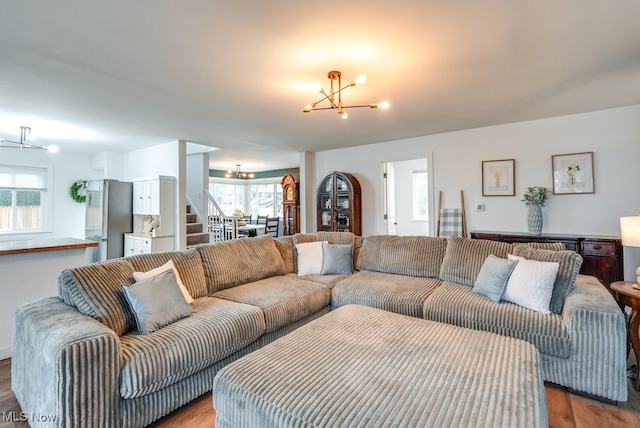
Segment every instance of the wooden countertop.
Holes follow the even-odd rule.
[[[71,238],[51,238],[53,239],[12,241],[0,242],[0,256],[5,255],[52,251],[57,251],[75,249],[79,249],[91,247],[97,247],[98,243],[94,241]]]

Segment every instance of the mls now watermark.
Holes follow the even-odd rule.
[[[34,412],[2,412],[2,422],[56,422],[57,417],[56,415],[48,414],[42,414]]]

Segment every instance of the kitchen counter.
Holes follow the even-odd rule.
[[[92,247],[97,247],[98,243],[94,241],[84,240],[72,238],[51,238],[53,239],[37,240],[25,240],[0,242],[0,256],[4,255],[51,251],[56,251],[76,249],[82,249]]]

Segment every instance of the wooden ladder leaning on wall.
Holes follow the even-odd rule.
[[[461,229],[462,237],[467,237],[466,216],[465,211],[464,194],[463,190],[460,190],[460,198],[461,208],[459,209],[460,213]],[[436,231],[438,237],[442,236],[441,235],[441,219],[443,211],[442,202],[443,192],[439,190],[438,203],[438,213]],[[454,210],[459,210],[457,209],[451,209]]]

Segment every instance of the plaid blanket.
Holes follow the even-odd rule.
[[[459,236],[463,237],[463,227],[462,220],[463,222],[462,210],[457,208],[450,209],[441,209],[440,214],[440,224],[439,237],[447,237],[452,235]]]

